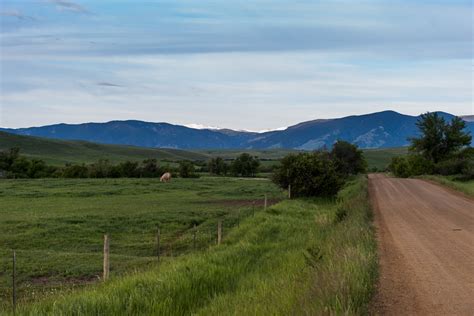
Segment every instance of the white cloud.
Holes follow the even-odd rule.
[[[370,68],[354,63],[346,63],[315,52],[311,53],[294,52],[290,53],[255,53],[172,55],[167,56],[116,58],[108,61],[102,58],[89,58],[87,62],[72,63],[63,62],[56,65],[59,69],[50,68],[57,76],[50,76],[46,83],[41,77],[43,73],[41,67],[35,77],[24,75],[15,85],[28,84],[38,87],[15,92],[3,91],[1,100],[4,108],[3,126],[25,126],[60,122],[108,121],[114,119],[139,119],[151,121],[164,121],[183,124],[192,120],[196,124],[237,129],[256,130],[271,129],[317,118],[329,118],[392,109],[409,114],[417,114],[430,110],[441,110],[457,114],[472,114],[471,73],[465,69],[470,65],[466,60],[426,62],[418,62],[397,66],[378,65]],[[34,113],[41,109],[41,114],[26,118],[18,112],[18,108],[31,109]],[[95,67],[101,67],[103,78],[89,77]],[[120,89],[96,84],[102,82],[120,82]]]

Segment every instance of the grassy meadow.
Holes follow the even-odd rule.
[[[163,260],[191,252],[194,248],[193,237],[194,223],[197,227],[196,249],[201,250],[215,243],[217,219],[223,219],[224,234],[241,219],[262,208],[262,200],[265,193],[270,200],[283,199],[283,193],[268,180],[260,179],[217,178],[205,177],[200,179],[177,179],[167,184],[160,183],[158,179],[72,179],[0,180],[0,302],[0,310],[9,304],[11,293],[11,250],[15,249],[17,253],[19,300],[23,302],[37,299],[49,294],[97,282],[101,275],[103,234],[108,233],[111,239],[111,277],[138,270],[142,270],[156,264],[156,230],[160,225]]]
[[[17,311],[18,315],[117,315],[122,314],[175,315],[194,314],[201,315],[234,314],[365,314],[376,276],[376,249],[367,197],[367,179],[361,177],[354,180],[334,199],[307,199],[285,200],[263,211],[261,207],[254,213],[242,200],[260,199],[265,192],[273,198],[281,198],[283,194],[268,181],[221,178],[206,178],[176,181],[168,185],[162,185],[153,180],[51,180],[2,182],[2,210],[0,228],[9,232],[2,237],[2,258],[9,254],[12,247],[18,249],[19,269],[23,285],[22,296],[31,298],[29,291],[40,291],[35,279],[47,277],[67,284],[49,291],[55,294],[36,298],[34,303],[23,302]],[[111,280],[104,283],[94,282],[85,288],[70,291],[69,279],[96,277],[101,271],[101,237],[106,230],[111,236]],[[192,223],[199,221],[199,229],[213,231],[217,218],[224,218],[224,240],[222,246],[215,246],[213,237],[200,237],[198,251],[190,249]],[[154,257],[154,228],[158,223],[162,226],[169,244],[174,244],[174,257],[168,256],[158,264]],[[2,261],[2,281],[9,274],[9,262]],[[9,293],[7,282],[1,284],[4,300]],[[240,221],[237,226],[237,209],[241,209]]]
[[[368,149],[364,150],[364,156],[367,162],[369,170],[373,168],[377,168],[377,169],[382,171],[386,169],[390,163],[392,158],[395,157],[405,155],[409,152],[407,147],[400,147],[398,148],[392,148],[372,149]]]

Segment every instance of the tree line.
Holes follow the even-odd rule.
[[[178,176],[184,178],[195,178],[199,177],[200,173],[207,172],[214,175],[248,177],[256,176],[260,166],[260,160],[256,157],[243,153],[229,163],[218,157],[205,162],[179,161],[176,166],[166,165],[161,165],[157,159],[146,159],[142,161],[126,161],[115,164],[106,159],[102,159],[96,162],[88,164],[74,164],[68,163],[63,166],[55,166],[46,164],[43,160],[35,159],[30,159],[20,154],[19,148],[13,148],[9,150],[0,152],[0,178],[157,178],[166,172],[171,172],[174,176]]]

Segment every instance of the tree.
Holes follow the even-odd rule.
[[[157,177],[161,176],[162,172],[160,172],[161,170],[156,159],[146,159],[145,161],[144,159],[141,169],[141,177]]]
[[[231,171],[234,176],[251,177],[256,175],[259,165],[260,167],[260,162],[258,158],[251,155],[247,153],[242,153],[232,162],[230,167]]]
[[[223,158],[219,157],[215,157],[217,158],[212,158],[208,163],[208,169],[211,174],[218,175],[226,175],[228,170],[228,166],[225,162]]]
[[[466,124],[463,120],[457,117],[453,118],[451,123],[447,123],[438,113],[428,113],[421,115],[416,124],[421,133],[420,137],[410,139],[411,142],[410,151],[421,154],[427,159],[435,163],[437,163],[448,158],[462,148],[466,146],[470,145],[472,138],[469,132],[464,132]]]
[[[434,163],[422,156],[417,154],[412,154],[412,155],[393,157],[391,162],[389,166],[389,170],[396,176],[405,178],[407,177],[433,173],[434,167]]]
[[[101,159],[96,163],[92,163],[94,164],[89,165],[89,177],[92,178],[106,178],[111,176],[111,172],[112,166],[109,161],[109,160],[105,159]]]
[[[138,177],[140,173],[139,174],[138,166],[138,162],[126,161],[119,164],[119,167],[121,171],[121,176],[124,177],[131,178]]]
[[[199,176],[195,173],[195,168],[193,163],[189,161],[181,161],[179,164],[179,173],[180,177],[185,178],[194,178]]]
[[[316,196],[334,196],[345,183],[346,178],[339,173],[336,169],[336,165],[327,151],[318,151],[310,153],[291,154],[283,158],[280,165],[275,171],[273,177],[273,181],[282,188],[286,189],[291,183],[291,192],[293,197]]]
[[[8,170],[10,170],[13,163],[19,158],[19,154],[20,150],[19,148],[12,148],[9,150],[0,152],[0,170],[10,171]]]
[[[330,154],[336,166],[336,170],[342,174],[347,175],[352,175],[366,172],[367,164],[364,158],[362,150],[358,149],[357,146],[345,141],[339,140],[333,146],[332,150]]]
[[[86,178],[89,176],[89,172],[87,167],[83,164],[82,165],[78,165],[66,164],[62,171],[62,175],[61,176],[65,178]]]

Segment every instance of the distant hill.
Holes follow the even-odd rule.
[[[155,158],[159,160],[177,161],[182,160],[206,160],[209,156],[204,154],[174,149],[162,149],[142,148],[129,146],[107,145],[81,141],[67,141],[11,134],[10,133],[0,132],[0,151],[16,147],[20,148],[22,154],[31,158],[41,159],[51,164],[60,165],[67,163],[89,163],[97,161],[100,159],[107,159],[114,163],[129,160],[137,161],[149,158]]]
[[[183,126],[164,123],[154,123],[138,121],[114,121],[106,123],[62,124],[38,127],[15,129],[2,129],[6,132],[22,135],[27,135],[68,140],[81,140],[105,144],[114,144],[156,148],[205,149],[288,149],[311,150],[323,147],[331,147],[334,142],[339,139],[348,141],[357,145],[362,148],[378,148],[401,147],[408,145],[408,137],[417,136],[417,129],[415,125],[418,117],[405,115],[392,111],[385,111],[370,114],[331,119],[307,121],[287,128],[283,130],[260,133],[227,130],[195,129]],[[474,122],[467,121],[469,131],[474,134]],[[438,112],[448,120],[454,116],[448,113]]]
[[[181,160],[202,161],[208,160],[212,157],[221,157],[225,159],[233,159],[244,152],[257,156],[262,160],[262,165],[271,165],[277,163],[276,161],[289,154],[299,152],[299,151],[288,149],[273,149],[231,150],[227,149],[217,150],[204,150],[188,151],[172,149],[157,149],[128,146],[110,145],[99,144],[82,141],[69,141],[11,134],[10,133],[0,132],[0,151],[7,150],[14,147],[20,148],[21,154],[31,158],[40,159],[54,165],[63,165],[67,163],[92,163],[102,159],[107,159],[114,163],[120,162],[128,160],[135,161],[140,161],[149,158],[153,158],[163,161],[176,162]],[[406,154],[408,148],[387,148],[385,149],[366,149],[364,153],[370,168],[375,167],[379,169],[384,169],[389,163],[392,157]]]

